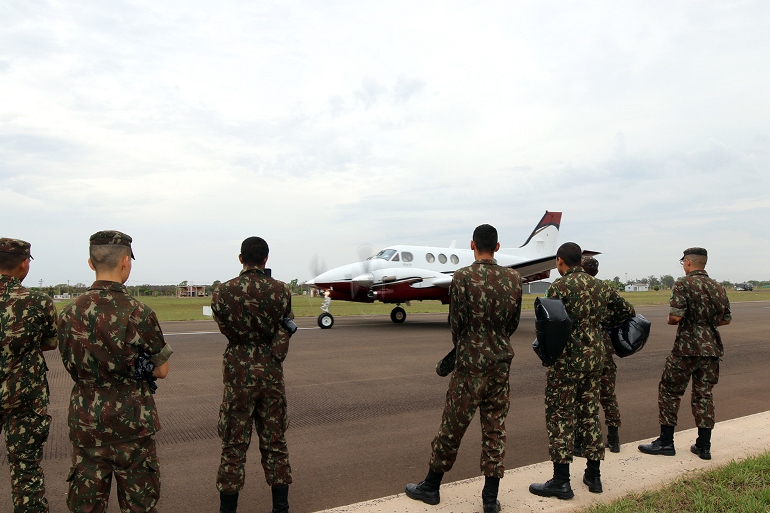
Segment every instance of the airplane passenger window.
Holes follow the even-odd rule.
[[[396,262],[400,260],[398,254],[396,254],[391,260],[392,262]]]
[[[459,259],[458,256],[453,254],[453,255],[450,256],[450,261],[453,263],[451,264],[455,264],[455,265],[459,263]]]
[[[447,262],[447,258],[446,255],[442,254],[439,254],[438,258],[440,263],[444,264]]]
[[[426,256],[426,261],[429,263],[433,263],[435,260],[435,256],[431,253],[427,253]]]
[[[401,253],[402,258],[404,262],[410,262],[413,260],[413,256],[412,253],[404,251],[404,252]]]

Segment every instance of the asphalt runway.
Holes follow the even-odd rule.
[[[337,318],[333,330],[318,330],[314,317],[297,319],[300,330],[293,338],[285,369],[290,419],[288,439],[294,482],[289,491],[292,513],[307,513],[402,492],[406,482],[419,482],[426,474],[432,439],[438,428],[448,379],[435,375],[435,363],[452,347],[446,314],[411,314],[404,324],[394,325],[388,316]],[[162,427],[157,437],[163,485],[159,511],[192,513],[219,511],[215,483],[220,447],[216,426],[221,395],[221,356],[226,344],[212,321],[162,323],[163,330],[174,350],[168,378],[162,381],[156,396]],[[733,323],[720,329],[727,349],[715,394],[717,421],[770,410],[770,375],[766,367],[770,361],[770,302],[732,303]],[[512,339],[516,352],[511,371],[511,410],[507,423],[508,436],[506,465],[511,468],[548,460],[543,398],[546,371],[530,347],[534,337],[534,312],[525,310],[519,330]],[[617,390],[623,422],[620,442],[655,438],[659,430],[657,419],[657,386],[665,359],[671,349],[676,327],[666,325],[667,306],[638,307],[637,311],[653,322],[650,340],[639,354],[619,360]],[[71,460],[66,421],[71,382],[56,351],[47,353],[53,422],[43,461],[51,513],[65,513],[66,475]],[[257,444],[249,452],[246,487],[241,493],[239,511],[270,511],[270,493],[260,465]],[[476,421],[464,438],[456,465],[444,478],[448,482],[479,476],[480,430]],[[11,511],[9,472],[3,443],[0,454],[0,511]],[[679,430],[694,427],[687,390],[680,412]],[[113,491],[109,512],[120,511]]]

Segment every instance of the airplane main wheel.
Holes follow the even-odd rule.
[[[403,323],[406,318],[406,312],[402,307],[397,307],[392,310],[391,314],[391,318],[394,323]]]
[[[320,314],[317,320],[318,326],[322,329],[331,329],[334,323],[334,318],[330,313],[326,312],[321,314]]]

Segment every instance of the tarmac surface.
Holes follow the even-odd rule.
[[[297,319],[300,330],[292,340],[289,357],[284,365],[291,425],[287,435],[295,484],[290,487],[290,504],[293,513],[325,511],[402,493],[406,482],[419,482],[426,474],[431,441],[438,428],[448,379],[435,375],[435,364],[452,347],[445,314],[410,314],[404,324],[393,324],[388,316],[337,317],[331,330],[318,329],[314,318]],[[221,356],[226,342],[212,321],[162,323],[165,335],[175,351],[170,361],[169,377],[161,382],[156,398],[163,429],[157,435],[163,485],[159,510],[165,513],[219,511],[215,481],[220,449],[216,426],[223,384],[221,382]],[[501,501],[505,493],[520,493],[531,482],[542,482],[550,477],[550,462],[546,471],[536,465],[548,460],[543,391],[546,371],[530,347],[535,336],[533,311],[523,311],[521,324],[512,341],[516,352],[511,371],[511,412],[508,418],[507,477],[501,482]],[[770,411],[770,301],[732,303],[733,324],[720,328],[727,352],[721,368],[720,384],[714,389],[718,422]],[[664,306],[637,307],[637,311],[653,322],[650,340],[641,352],[626,359],[618,359],[618,383],[616,384],[623,422],[620,442],[648,441],[658,436],[657,387],[664,361],[671,349],[676,328],[665,323],[668,308]],[[677,428],[678,455],[674,458],[643,456],[635,448],[636,442],[625,444],[620,454],[609,454],[602,468],[605,493],[598,495],[587,493],[580,481],[582,462],[572,465],[573,485],[577,498],[570,501],[537,498],[533,512],[574,506],[579,498],[608,499],[618,490],[643,482],[653,485],[669,477],[669,470],[652,468],[643,473],[658,477],[646,482],[638,472],[630,475],[621,471],[635,460],[670,460],[686,470],[701,461],[689,453],[690,435],[680,432],[695,427],[689,406],[689,392],[685,395]],[[67,437],[67,405],[72,383],[56,351],[46,353],[52,400],[49,413],[54,417],[43,463],[51,513],[66,513],[65,497],[71,447]],[[455,488],[463,486],[451,483],[479,477],[480,430],[476,421],[465,435],[455,467],[445,476],[441,506],[410,509],[398,503],[373,510],[371,504],[357,511],[453,511],[455,513],[480,511],[480,485],[470,482],[467,503],[452,502]],[[249,452],[246,484],[240,499],[240,511],[270,511],[270,491],[265,482],[256,445]],[[721,422],[715,431],[712,464],[725,463],[736,455],[726,448],[736,438]],[[0,444],[0,511],[11,511],[9,478],[4,444]],[[505,502],[503,511],[527,510],[524,503]],[[119,511],[114,493],[108,511]],[[750,431],[738,428],[739,440],[747,438]],[[422,504],[409,500],[409,508]],[[768,435],[761,440],[766,451]]]

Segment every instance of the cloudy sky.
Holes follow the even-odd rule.
[[[128,285],[223,281],[237,274],[240,240],[251,235],[263,236],[271,246],[270,264],[279,280],[310,279],[314,254],[330,267],[355,261],[361,245],[378,249],[390,244],[467,245],[474,226],[488,222],[498,227],[503,247],[521,246],[545,210],[564,211],[559,239],[602,252],[600,278],[682,275],[678,262],[683,248],[698,245],[710,250],[709,274],[721,280],[767,279],[770,250],[770,3],[763,1],[366,1],[112,1],[108,2],[8,0],[0,4],[0,235],[30,240],[35,260],[25,285],[89,282],[94,278],[86,263],[88,236],[101,229],[119,229],[134,237],[135,266]]]

